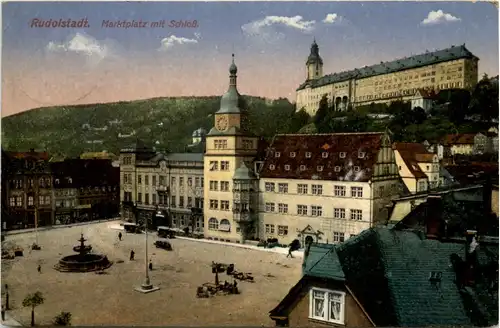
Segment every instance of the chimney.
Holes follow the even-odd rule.
[[[426,222],[426,235],[427,239],[439,239],[444,237],[445,224],[442,218],[443,206],[441,196],[437,195],[429,195],[427,199]]]

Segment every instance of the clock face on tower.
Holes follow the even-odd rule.
[[[216,118],[216,126],[217,130],[221,131],[225,131],[227,129],[228,125],[228,120],[226,116],[220,116]]]

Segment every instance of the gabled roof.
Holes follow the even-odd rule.
[[[345,281],[345,276],[339,261],[334,244],[313,244],[309,249],[307,258],[305,260],[303,274],[311,277],[332,279],[340,281]]]
[[[401,156],[405,164],[415,178],[420,179],[427,178],[426,174],[421,170],[418,164],[420,162],[432,162],[434,155],[427,150],[423,144],[417,143],[405,143],[397,142],[393,144],[393,149],[397,151]]]
[[[350,181],[368,182],[373,174],[373,168],[376,163],[378,153],[382,146],[384,133],[367,132],[361,133],[313,134],[315,135],[301,134],[277,135],[268,149],[266,159],[260,175],[263,178],[273,178],[319,180]]]
[[[354,78],[359,79],[401,71],[435,64],[463,58],[478,59],[463,45],[459,46],[454,46],[444,49],[417,55],[406,58],[397,59],[392,61],[359,68],[348,71],[327,75],[319,79],[304,82],[296,91],[309,87],[315,88],[333,83],[347,81]]]
[[[474,137],[478,134],[474,133],[467,133],[465,134],[449,134],[444,137],[443,144],[448,146],[451,145],[462,144],[466,144],[473,145],[474,143]]]

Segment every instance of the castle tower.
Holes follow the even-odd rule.
[[[235,208],[235,197],[241,195],[232,191],[236,188],[232,178],[236,176],[240,188],[239,178],[241,174],[236,174],[238,169],[244,165],[251,167],[252,162],[257,154],[258,138],[248,132],[247,109],[244,101],[237,89],[237,67],[234,62],[234,54],[229,70],[229,86],[227,92],[222,96],[219,109],[215,114],[214,126],[206,136],[206,152],[204,158],[204,214],[205,226],[204,233],[205,237],[228,241],[242,241],[244,237],[243,230],[240,224],[248,224],[248,219],[241,220],[233,218],[233,212]]]
[[[311,46],[310,53],[307,60],[306,65],[306,80],[312,80],[317,79],[323,76],[323,61],[319,53],[319,47],[316,42],[316,40],[314,40]]]

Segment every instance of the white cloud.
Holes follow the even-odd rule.
[[[461,19],[448,13],[446,13],[441,10],[436,10],[438,11],[433,11],[429,12],[427,18],[424,19],[421,23],[421,25],[434,25],[442,23],[451,22],[456,22],[461,20]]]
[[[161,51],[165,51],[177,45],[193,44],[197,44],[199,40],[195,39],[191,39],[182,37],[178,37],[174,35],[172,35],[168,37],[161,40],[161,47],[158,49]],[[196,38],[196,33],[195,36]]]
[[[331,13],[326,15],[325,19],[322,20],[323,23],[327,24],[331,24],[340,23],[343,19],[343,17],[335,13]]]
[[[108,41],[99,41],[91,36],[86,34],[81,33],[77,33],[66,42],[60,43],[53,42],[49,42],[46,47],[46,50],[50,52],[71,52],[87,56],[98,60],[103,59],[107,57],[113,56],[114,52],[111,45]]]
[[[310,21],[303,20],[303,16],[295,16],[291,17],[281,16],[266,16],[264,19],[258,20],[245,24],[241,27],[244,33],[249,36],[257,36],[268,33],[270,32],[266,29],[276,25],[280,26],[284,26],[298,30],[304,32],[308,32],[313,30],[315,22],[314,20]]]

